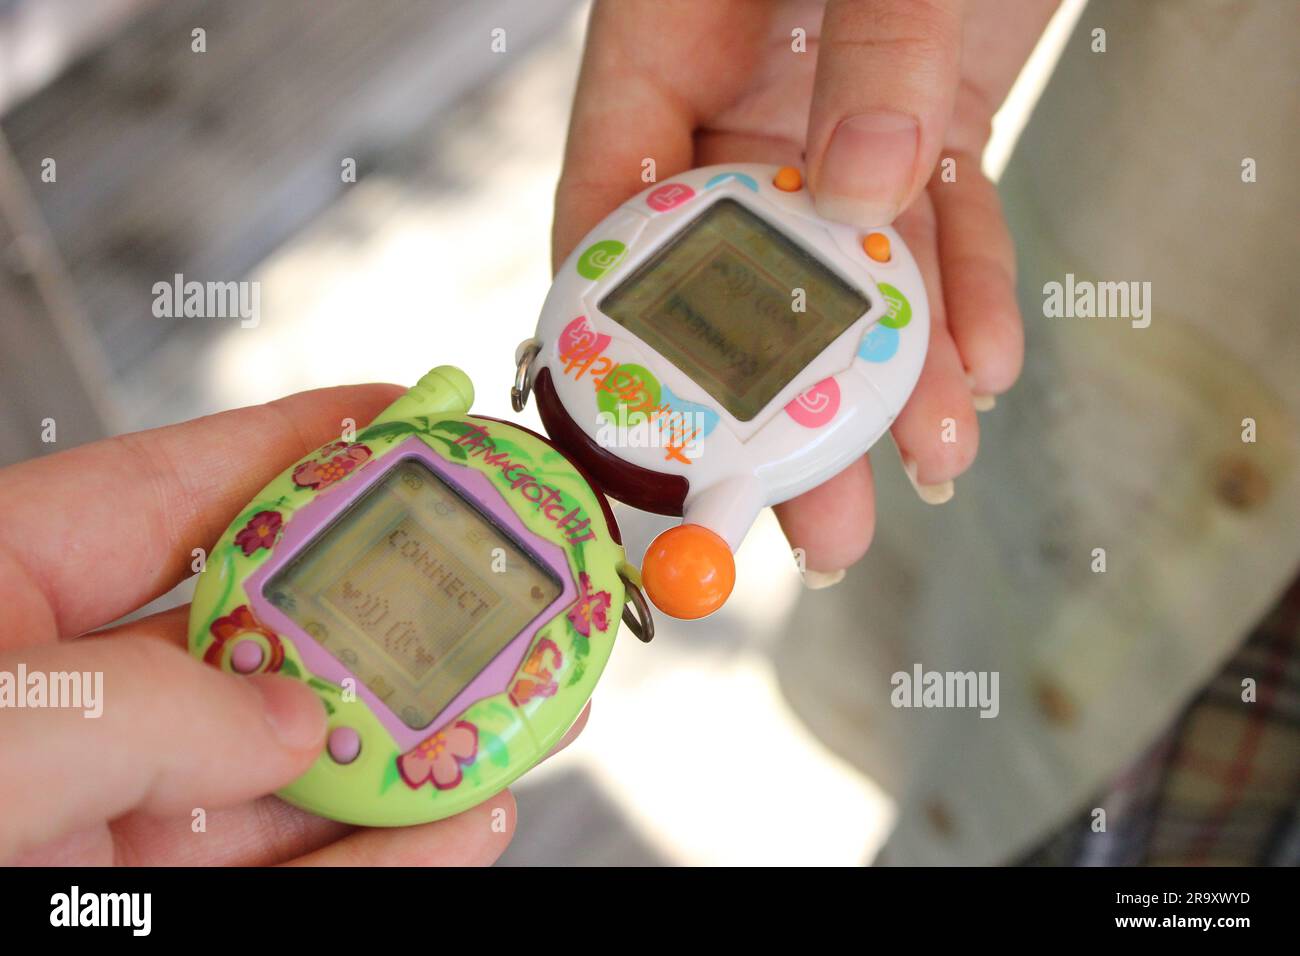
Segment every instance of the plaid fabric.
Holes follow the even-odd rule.
[[[1299,577],[1227,665],[1193,701],[1169,731],[1079,816],[1020,862],[1024,865],[1300,865],[1300,581]],[[1094,807],[1106,809],[1106,832],[1092,832]],[[1255,680],[1255,702],[1243,701],[1245,679]]]

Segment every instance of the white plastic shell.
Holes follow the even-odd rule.
[[[542,347],[528,374],[547,367],[558,398],[572,420],[594,442],[630,464],[655,472],[684,476],[689,482],[683,521],[708,526],[736,548],[762,507],[785,501],[824,482],[864,453],[886,432],[909,397],[921,371],[929,339],[929,309],[921,275],[902,239],[891,227],[865,230],[819,218],[806,187],[789,193],[772,185],[778,168],[754,163],[698,168],[653,185],[622,205],[586,236],[562,266],[545,301],[536,336]],[[597,304],[631,272],[716,201],[734,199],[791,238],[866,297],[871,308],[820,353],[750,421],[740,422],[683,372],[637,336],[601,313]],[[609,442],[597,405],[598,386],[610,369],[629,362],[647,368],[685,409],[701,408],[716,416],[716,423],[687,459],[652,443]],[[874,262],[863,249],[865,235],[880,232],[889,239],[890,261]],[[583,341],[601,347],[573,360],[574,329],[581,329]]]

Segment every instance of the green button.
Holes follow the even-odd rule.
[[[606,374],[596,396],[599,410],[614,416],[616,423],[622,424],[621,418],[633,426],[645,420],[637,416],[648,417],[653,410],[659,406],[661,397],[661,387],[656,377],[649,370],[638,364],[628,363],[618,365]],[[625,410],[620,414],[620,408]]]
[[[582,277],[594,280],[599,278],[619,261],[626,251],[626,245],[616,240],[604,240],[595,243],[586,249],[578,259],[577,270]]]
[[[908,325],[912,317],[912,310],[910,304],[906,298],[897,288],[885,283],[878,283],[878,288],[885,297],[887,308],[887,313],[880,321],[882,325],[889,328],[900,329]]]

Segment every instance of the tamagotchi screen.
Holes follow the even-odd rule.
[[[740,421],[750,421],[826,347],[870,309],[867,299],[794,241],[734,200],[724,198],[712,205],[601,300],[599,309],[668,359]]]
[[[556,577],[480,511],[420,462],[407,458],[395,466],[264,585],[264,596],[343,664],[410,728],[425,728],[500,651],[562,592]]]

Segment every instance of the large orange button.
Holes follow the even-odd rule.
[[[661,533],[652,543],[644,556],[641,572],[646,592],[655,605],[666,614],[679,619],[691,620],[704,617],[721,607],[733,590],[735,579],[734,558],[726,542],[714,532],[700,525],[684,524]]]
[[[891,255],[890,243],[888,237],[881,233],[873,232],[866,236],[863,241],[863,249],[871,259],[883,263],[890,261]]]
[[[802,176],[799,170],[794,167],[786,166],[779,169],[773,179],[773,185],[780,190],[792,192],[802,189]]]

